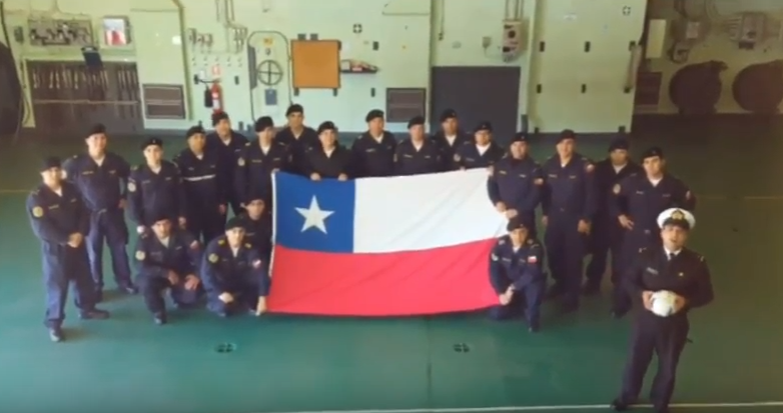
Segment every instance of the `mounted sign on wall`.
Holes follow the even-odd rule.
[[[130,43],[128,23],[128,19],[124,17],[104,17],[102,23],[105,45],[110,47],[125,46]]]
[[[631,13],[631,7],[629,6],[625,6],[622,8],[622,12],[623,16],[629,16]]]

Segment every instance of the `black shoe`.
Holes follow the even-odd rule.
[[[48,333],[49,331],[49,337],[51,341],[56,343],[61,342],[65,340],[65,337],[61,328],[59,327],[50,327]]]
[[[95,308],[91,309],[82,311],[80,313],[80,318],[84,320],[101,320],[110,318],[110,313],[107,311]]]
[[[590,282],[586,282],[583,287],[583,292],[582,290],[583,295],[587,296],[591,296],[596,295],[600,293],[600,284],[598,283]]]
[[[629,406],[629,404],[622,400],[618,398],[618,399],[613,400],[610,406],[614,411],[620,412],[628,410]]]
[[[160,325],[165,325],[167,322],[167,318],[166,314],[161,312],[162,313],[155,313],[154,316],[154,320],[155,324]]]
[[[118,286],[118,290],[122,293],[130,295],[134,295],[138,293],[138,288],[134,285],[131,283],[126,283],[128,284],[123,284]]]

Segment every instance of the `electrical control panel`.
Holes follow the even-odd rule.
[[[29,45],[42,47],[51,46],[71,46],[76,47],[93,46],[95,43],[93,33],[92,21],[88,20],[40,19],[30,19],[28,22],[28,37]]]
[[[516,58],[522,50],[524,41],[523,30],[523,24],[522,20],[505,20],[503,23],[503,29],[501,46],[501,50],[504,60],[510,60]]]

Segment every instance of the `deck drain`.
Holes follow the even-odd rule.
[[[220,343],[215,347],[215,351],[218,353],[229,353],[234,352],[237,348],[237,346],[233,343]]]
[[[453,348],[455,352],[462,353],[466,353],[470,351],[470,347],[465,343],[458,343],[453,345]]]

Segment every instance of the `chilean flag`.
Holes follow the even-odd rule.
[[[272,285],[268,306],[270,311],[282,313],[351,316],[400,316],[433,314],[481,309],[498,304],[498,299],[489,281],[489,257],[496,238],[505,232],[506,219],[496,212],[487,195],[485,170],[470,170],[414,176],[381,178],[365,178],[349,181],[325,180],[317,182],[286,173],[275,173],[274,178],[274,229],[275,245],[271,267]]]

